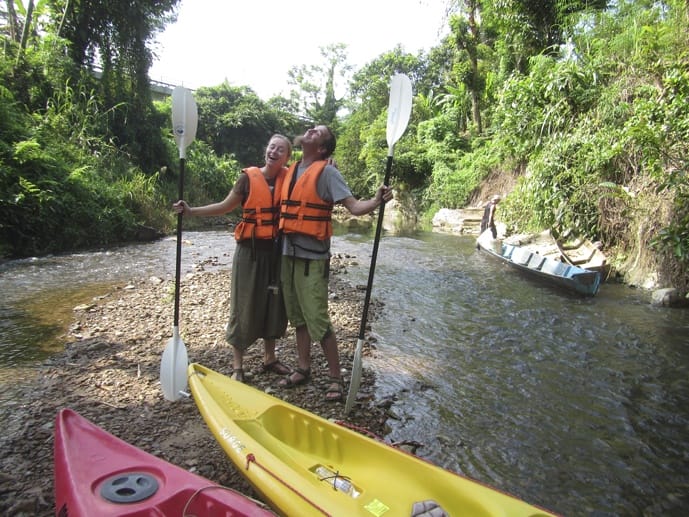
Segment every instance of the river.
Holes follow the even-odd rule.
[[[689,311],[651,307],[649,293],[606,282],[594,298],[581,298],[532,280],[475,250],[475,238],[425,232],[384,236],[379,249],[372,296],[386,305],[373,326],[377,347],[365,365],[376,370],[378,398],[393,397],[390,441],[414,440],[423,444],[416,453],[431,461],[568,516],[686,515],[689,503]],[[144,276],[174,277],[175,238],[103,251],[16,261],[0,264],[0,287],[5,296],[0,303],[0,384],[11,374],[30,376],[38,361],[60,348],[58,336],[70,322],[72,306],[88,301],[106,285]],[[227,231],[186,232],[182,263],[185,271],[202,262],[205,268],[230,268],[233,243]],[[356,255],[359,264],[348,269],[352,283],[366,284],[372,244],[370,235],[342,233],[334,238],[333,251]],[[47,324],[36,314],[59,313],[58,323]]]

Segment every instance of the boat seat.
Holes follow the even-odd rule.
[[[560,276],[566,276],[568,270],[571,266],[559,261],[553,259],[547,258],[543,264],[540,270],[549,274]]]
[[[533,253],[530,258],[527,264],[527,268],[528,267],[531,269],[539,270],[543,264],[545,260],[545,258],[537,253]]]
[[[527,249],[523,248],[515,247],[512,253],[511,260],[515,263],[520,265],[524,265],[528,263],[531,257],[532,252]]]

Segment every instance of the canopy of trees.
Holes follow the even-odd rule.
[[[601,241],[623,259],[626,245],[651,247],[675,284],[689,283],[689,186],[687,161],[689,141],[689,56],[686,37],[689,15],[687,2],[632,0],[620,2],[451,0],[447,3],[449,35],[428,53],[413,55],[395,47],[356,71],[347,62],[346,46],[335,43],[322,49],[322,66],[295,66],[288,77],[293,89],[289,98],[260,99],[249,87],[209,86],[195,92],[200,114],[198,137],[188,152],[188,196],[195,204],[223,198],[243,166],[262,163],[263,147],[272,133],[299,134],[311,123],[328,123],[338,134],[337,160],[357,196],[370,195],[382,178],[386,154],[385,127],[389,80],[393,73],[404,72],[413,80],[415,97],[410,126],[395,147],[395,185],[426,215],[442,207],[457,208],[473,202],[481,182],[495,173],[512,174],[519,180],[500,210],[512,230],[569,229]],[[172,222],[169,206],[176,192],[176,151],[169,127],[170,104],[152,102],[148,78],[154,35],[174,19],[179,0],[135,0],[124,4],[102,0],[48,0],[32,1],[0,0],[2,51],[0,60],[0,255],[15,257],[114,243],[133,238],[141,224],[166,231]]]

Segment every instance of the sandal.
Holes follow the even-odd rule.
[[[326,392],[325,396],[325,400],[329,402],[342,402],[343,396],[344,384],[344,380],[340,377],[330,377],[330,383]]]
[[[244,372],[242,368],[237,368],[239,369],[234,369],[232,374],[230,378],[239,382],[244,382]]]
[[[291,374],[286,376],[278,382],[278,386],[285,388],[290,388],[308,383],[310,379],[310,369],[303,369],[298,367]],[[293,377],[296,374],[301,376],[295,380]]]
[[[288,375],[293,372],[291,369],[280,361],[276,359],[276,360],[268,364],[264,364],[262,368],[262,372],[269,372],[280,375]]]

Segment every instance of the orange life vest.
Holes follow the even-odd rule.
[[[326,161],[314,161],[292,186],[292,182],[298,163],[291,166],[283,183],[282,197],[279,228],[285,233],[299,233],[308,235],[323,241],[333,235],[331,217],[334,204],[320,198],[317,191],[317,182],[327,163]]]
[[[272,239],[276,237],[278,225],[280,205],[280,197],[287,168],[283,167],[277,174],[272,192],[260,168],[256,167],[251,167],[242,170],[247,174],[249,181],[249,194],[242,207],[242,217],[235,229],[235,239],[239,241],[247,239]]]

